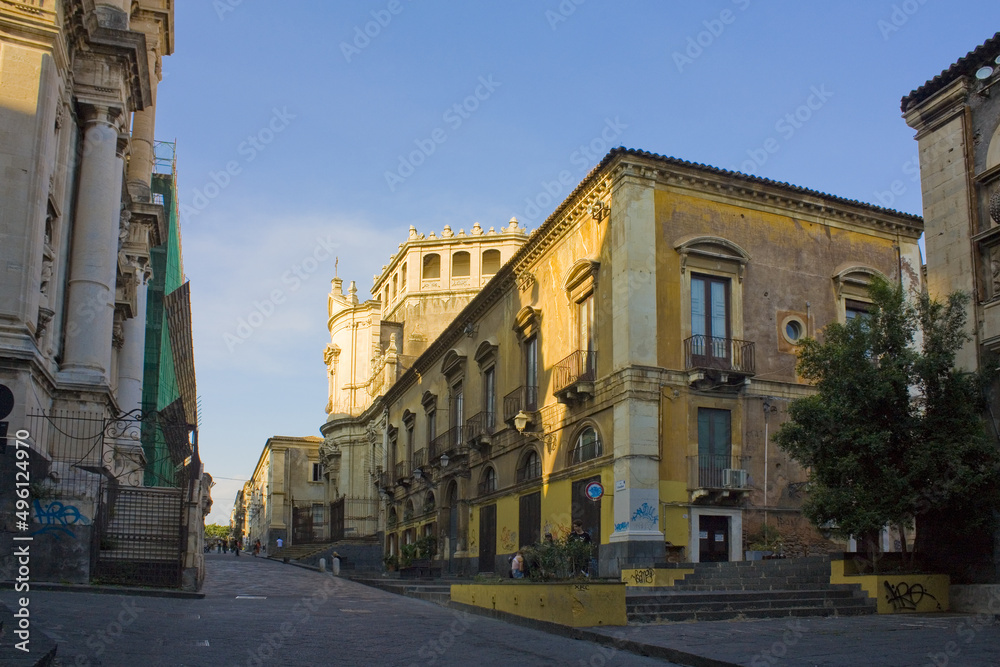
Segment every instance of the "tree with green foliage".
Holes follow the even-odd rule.
[[[872,304],[867,316],[854,318],[845,324],[832,323],[823,330],[823,342],[806,338],[800,348],[798,368],[800,375],[814,383],[818,393],[792,402],[788,419],[775,434],[774,441],[809,471],[809,496],[802,509],[813,523],[843,537],[856,536],[869,546],[873,562],[877,562],[877,536],[885,526],[916,527],[915,548],[938,567],[948,546],[973,534],[989,535],[999,499],[1000,463],[994,432],[983,418],[986,411],[985,389],[991,377],[964,372],[954,367],[956,353],[969,338],[965,331],[967,295],[952,293],[943,304],[924,294],[911,303],[902,287],[876,279],[869,288]],[[903,538],[903,553],[910,551]]]
[[[207,524],[205,527],[205,536],[206,540],[224,539],[228,538],[230,531],[230,527],[217,524]]]

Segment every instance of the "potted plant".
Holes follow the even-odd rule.
[[[409,567],[417,556],[418,549],[416,544],[408,544],[400,546],[400,557],[398,563],[400,567]]]
[[[396,571],[399,565],[399,561],[398,557],[394,554],[386,554],[383,559],[383,563],[387,571],[391,572]]]

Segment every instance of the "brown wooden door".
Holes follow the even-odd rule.
[[[479,572],[491,572],[495,571],[496,549],[496,504],[480,507],[479,522]]]
[[[519,500],[519,546],[522,547],[536,544],[541,541],[541,514],[540,491],[527,495],[521,496]]]
[[[729,526],[730,518],[725,516],[704,516],[699,516],[699,562],[729,562]]]

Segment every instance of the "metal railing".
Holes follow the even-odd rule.
[[[504,397],[503,404],[503,421],[511,421],[520,411],[531,412],[538,410],[538,386],[525,386],[520,387],[509,393]]]
[[[492,411],[485,411],[476,414],[468,419],[466,425],[466,439],[470,441],[477,440],[482,437],[487,437],[494,434],[496,426],[496,413]]]
[[[413,454],[413,460],[412,458],[413,469],[422,468],[426,465],[427,457],[427,450],[423,448],[416,450]]]
[[[464,448],[463,434],[464,428],[461,426],[455,426],[439,436],[432,441],[429,454],[429,459],[434,460],[447,453],[458,452]]]
[[[401,480],[405,479],[410,476],[410,465],[408,461],[402,461],[395,464],[395,476],[394,478],[397,482]]]
[[[748,489],[750,484],[748,469],[750,456],[714,455],[699,455],[689,457],[689,476],[688,480],[690,489]]]
[[[596,351],[578,350],[556,364],[553,368],[553,392],[559,392],[578,382],[593,382],[596,377]]]
[[[753,374],[755,370],[754,342],[701,335],[696,335],[684,340],[686,370],[706,368],[745,374]]]

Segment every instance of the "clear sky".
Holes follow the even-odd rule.
[[[200,440],[205,469],[217,479],[210,522],[227,523],[237,487],[251,474],[268,436],[317,435],[326,415],[326,298],[339,256],[339,276],[358,282],[360,298],[367,299],[373,278],[414,224],[420,232],[503,225],[513,215],[534,230],[573,187],[558,190],[559,172],[571,172],[574,185],[612,147],[621,145],[758,175],[912,213],[921,213],[916,141],[900,116],[900,99],[1000,30],[1000,4],[993,0],[875,0],[816,3],[787,0],[713,0],[704,2],[567,0],[433,2],[412,0],[185,0],[176,3],[176,53],[164,60],[157,110],[157,138],[176,141],[185,270],[192,283],[195,356],[202,415]]]

